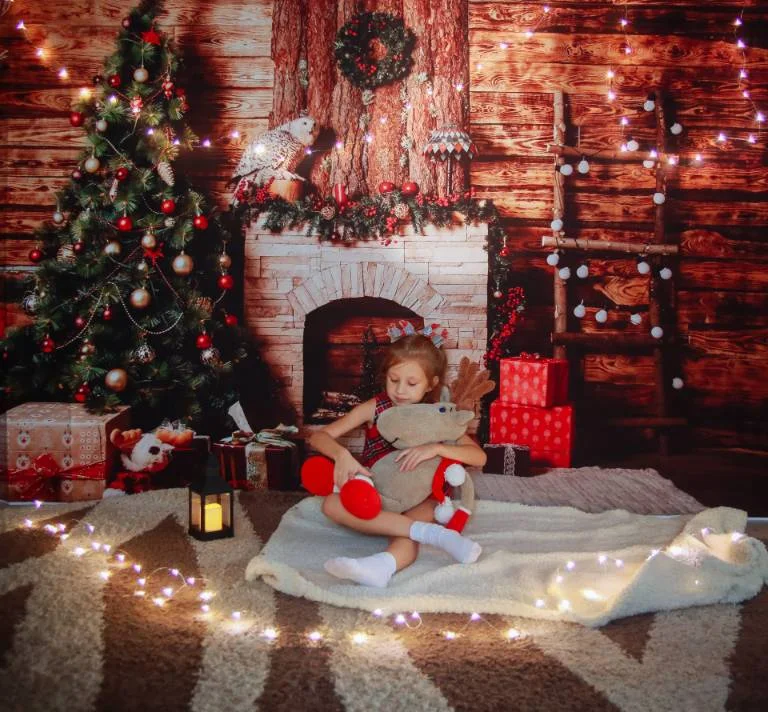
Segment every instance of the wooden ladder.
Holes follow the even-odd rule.
[[[657,270],[662,257],[678,255],[678,246],[667,242],[665,227],[665,203],[655,205],[654,228],[651,242],[644,244],[616,241],[588,240],[567,237],[563,229],[541,239],[542,247],[554,247],[569,252],[602,253],[607,257],[623,257],[627,255],[642,255],[651,264],[648,309],[649,324],[645,333],[626,333],[611,331],[599,334],[568,331],[568,293],[566,281],[560,277],[558,268],[554,268],[554,326],[552,337],[554,358],[566,358],[569,351],[603,353],[652,351],[654,361],[655,381],[653,414],[648,416],[615,418],[604,421],[607,426],[644,428],[657,430],[660,455],[667,455],[669,447],[668,431],[672,428],[687,425],[687,419],[670,415],[670,395],[671,377],[668,360],[671,348],[677,346],[675,309],[676,305],[674,285],[669,279],[667,288],[663,287]],[[554,196],[553,219],[565,220],[565,176],[558,170],[566,158],[584,157],[580,148],[566,146],[565,98],[562,91],[554,92],[554,136],[550,149],[556,157],[553,186]],[[657,90],[655,97],[656,142],[658,154],[656,166],[656,192],[665,194],[667,175],[667,159],[664,108],[664,97]],[[660,325],[665,332],[662,338],[652,337],[650,329]],[[602,154],[609,160],[626,160],[626,154]]]

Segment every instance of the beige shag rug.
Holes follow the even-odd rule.
[[[768,658],[768,591],[744,603],[716,605],[634,616],[594,629],[575,624],[490,614],[474,621],[464,614],[402,612],[405,621],[288,596],[261,582],[247,583],[242,576],[247,563],[271,537],[285,512],[301,499],[300,494],[241,494],[236,512],[236,539],[200,544],[186,534],[186,492],[169,490],[104,501],[93,507],[81,504],[47,506],[40,509],[0,508],[0,709],[27,712],[151,710],[454,710],[755,710],[768,708],[768,686],[761,662]],[[215,592],[209,615],[201,612],[200,587]],[[151,601],[172,587],[172,598],[160,608]],[[70,535],[65,541],[51,531],[61,523]],[[135,596],[139,578],[147,578],[144,597]],[[184,588],[172,569],[195,581]],[[95,543],[111,545],[110,553],[93,549]],[[122,564],[114,557],[115,552],[126,555]],[[621,475],[611,486],[620,488]]]

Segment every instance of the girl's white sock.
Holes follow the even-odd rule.
[[[458,561],[462,563],[473,563],[478,559],[482,550],[480,545],[455,531],[433,523],[416,521],[410,527],[410,538],[414,541],[424,544],[428,544],[439,548],[450,554]]]
[[[359,558],[340,557],[331,559],[325,562],[324,567],[330,574],[339,578],[349,579],[363,585],[384,588],[396,570],[396,562],[394,556],[388,552],[382,552],[367,557]]]

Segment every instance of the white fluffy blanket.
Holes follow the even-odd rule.
[[[758,594],[768,576],[768,554],[762,542],[743,535],[747,513],[729,508],[708,509],[698,514],[664,517],[631,514],[620,509],[592,515],[569,507],[536,507],[504,502],[480,501],[465,533],[483,545],[483,552],[476,564],[459,565],[441,551],[423,546],[416,563],[394,576],[387,589],[369,588],[334,578],[323,570],[323,561],[335,556],[362,557],[385,549],[385,538],[365,536],[331,523],[319,510],[321,498],[306,498],[289,510],[260,554],[250,561],[245,574],[248,581],[260,577],[281,592],[339,606],[390,612],[480,612],[578,622],[588,626],[600,626],[614,619],[645,612],[717,603],[742,601]]]

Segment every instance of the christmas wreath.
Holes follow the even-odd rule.
[[[415,36],[411,30],[406,27],[402,18],[389,13],[375,12],[373,13],[359,13],[339,29],[335,43],[335,56],[342,74],[352,83],[364,89],[371,89],[390,83],[407,75],[412,65],[411,55],[415,42]],[[374,45],[374,41],[381,46],[381,50]]]

